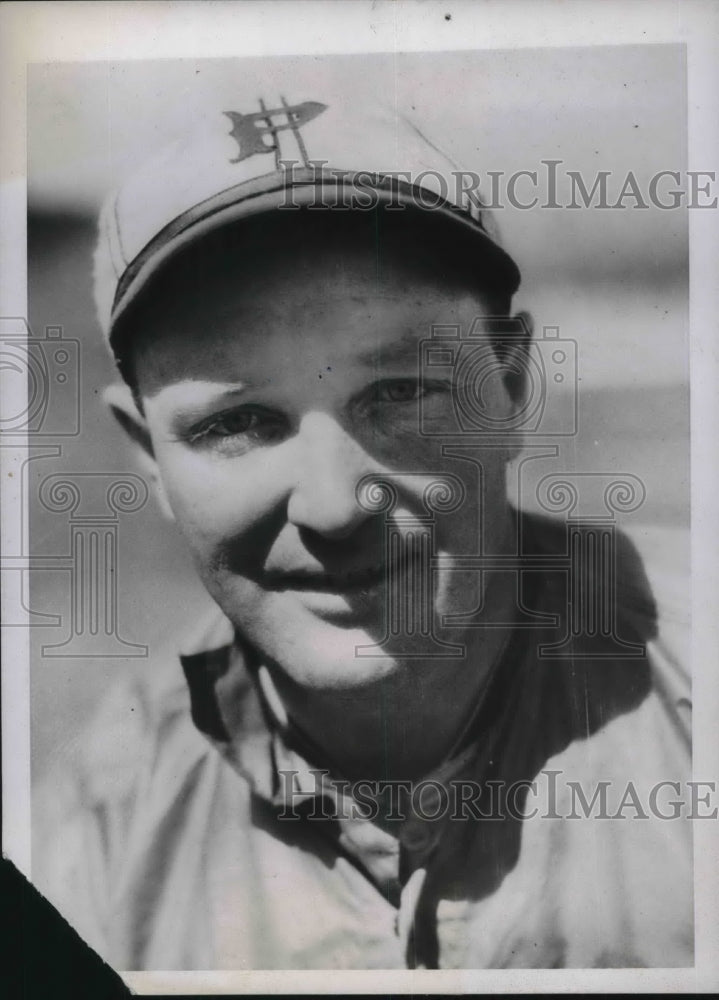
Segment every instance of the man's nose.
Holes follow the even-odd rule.
[[[328,538],[348,538],[370,515],[360,507],[356,495],[357,484],[368,471],[374,470],[374,463],[356,440],[328,413],[314,412],[303,417],[295,441],[297,448],[292,489],[287,506],[288,520],[299,528],[310,530]]]

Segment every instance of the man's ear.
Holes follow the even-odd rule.
[[[103,399],[112,414],[134,444],[136,456],[141,471],[150,481],[162,512],[169,520],[174,517],[164,490],[146,419],[139,409],[130,387],[123,383],[110,385],[104,390]]]
[[[505,341],[502,361],[505,371],[503,378],[510,397],[515,406],[520,406],[524,403],[529,386],[528,381],[528,354],[534,331],[534,323],[531,314],[525,311],[519,311],[513,318],[512,323],[516,325],[517,334]]]

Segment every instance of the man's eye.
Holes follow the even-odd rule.
[[[221,415],[213,420],[207,428],[209,434],[220,437],[226,437],[246,433],[257,428],[261,420],[256,412],[236,411]]]
[[[236,409],[215,415],[190,430],[187,436],[188,441],[193,444],[212,443],[235,439],[247,439],[253,441],[267,443],[279,439],[284,432],[284,424],[280,417],[273,413],[249,409]]]
[[[383,382],[376,387],[376,399],[381,402],[406,403],[416,400],[421,395],[419,382],[414,379],[397,379]]]

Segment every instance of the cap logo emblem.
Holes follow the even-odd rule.
[[[304,161],[308,165],[307,152],[299,129],[327,109],[327,105],[317,102],[306,102],[290,106],[282,97],[282,107],[267,109],[260,98],[260,112],[245,114],[232,111],[223,112],[233,122],[230,134],[238,144],[239,148],[238,156],[229,162],[238,163],[257,154],[275,153],[276,165],[279,169],[280,150],[277,136],[281,131],[292,130]],[[270,137],[270,142],[265,141],[265,137]]]

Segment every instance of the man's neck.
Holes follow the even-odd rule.
[[[396,669],[363,687],[334,690],[307,689],[296,684],[279,668],[268,663],[269,672],[292,726],[302,734],[306,743],[316,748],[315,763],[329,769],[333,776],[353,781],[417,781],[442,765],[453,750],[480,705],[511,634],[511,627],[469,628],[461,637],[466,651],[462,657],[405,659],[398,661]],[[496,612],[514,600],[512,575],[502,574],[487,591],[483,614],[487,622],[507,619]]]

